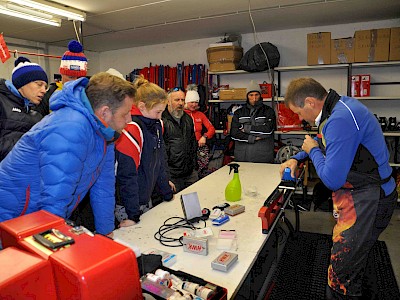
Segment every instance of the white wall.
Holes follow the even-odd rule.
[[[220,37],[211,38],[185,41],[158,45],[131,48],[104,52],[100,53],[100,70],[106,70],[111,67],[116,69],[125,74],[136,68],[142,68],[148,66],[150,62],[154,65],[159,64],[174,66],[178,63],[183,61],[187,64],[193,64],[198,63],[207,64],[206,50],[209,44],[219,41]],[[332,38],[342,38],[352,36],[356,30],[393,27],[400,27],[400,19],[392,20],[348,24],[329,26],[324,26],[287,30],[264,32],[258,33],[258,39],[262,42],[270,42],[278,47],[281,57],[280,66],[286,66],[307,65],[307,33],[329,31],[332,33]],[[242,36],[242,45],[245,51],[255,44],[253,34],[246,34]]]
[[[154,65],[159,64],[174,66],[178,63],[183,61],[187,64],[192,64],[196,63],[207,64],[206,50],[209,44],[220,40],[220,37],[185,41],[110,51],[100,53],[87,51],[84,52],[89,61],[89,75],[106,70],[111,67],[117,69],[123,74],[128,74],[131,70],[148,66],[150,62]],[[281,55],[280,66],[287,66],[306,65],[307,49],[306,33],[325,31],[330,31],[332,34],[332,38],[340,38],[352,36],[356,30],[379,28],[396,27],[400,27],[400,18],[391,20],[315,27],[267,32],[262,32],[258,33],[258,40],[262,42],[270,42],[277,46]],[[63,47],[50,46],[46,49],[46,44],[4,37],[8,45],[10,50],[15,50],[49,54],[61,56],[67,49],[67,45]],[[44,68],[51,79],[54,73],[58,73],[59,63],[59,59],[51,58],[44,58],[32,56],[26,56],[33,62],[39,63]],[[0,72],[0,78],[5,78],[9,79],[14,65],[14,58],[10,58],[6,63],[1,65]],[[242,45],[245,51],[255,44],[254,38],[254,34],[246,34],[242,36]],[[36,47],[40,49],[25,48],[24,46]]]
[[[218,41],[220,37],[185,41],[104,52],[100,53],[100,70],[106,70],[112,66],[123,74],[128,74],[134,69],[149,66],[150,61],[153,65],[160,64],[174,66],[178,63],[183,61],[187,64],[203,63],[208,65],[207,61],[206,50],[209,44]],[[349,37],[353,36],[356,30],[396,27],[400,27],[400,19],[389,20],[328,26],[320,26],[305,28],[257,33],[258,42],[270,42],[276,46],[280,53],[280,67],[291,66],[307,66],[307,33],[330,31],[332,39]],[[282,73],[282,95],[288,82],[295,77],[311,76],[317,79],[327,88],[332,88],[343,94],[347,94],[347,76],[346,69],[338,70]],[[251,79],[260,83],[264,81],[271,82],[267,73],[256,73],[244,76],[232,75],[221,76],[221,84],[228,84],[232,87],[246,87]],[[389,71],[375,69],[356,70],[364,74],[374,74],[372,80],[385,81],[400,81],[400,68],[393,68]],[[391,94],[381,94],[382,87],[375,86],[371,95],[400,95],[400,86],[385,86],[385,90],[392,89]],[[244,34],[242,38],[242,46],[246,52],[256,43],[254,34]],[[380,102],[370,102],[374,109],[383,107],[383,114],[389,115],[393,114],[393,110],[388,109]],[[398,117],[400,117],[400,101],[395,101],[398,105]]]
[[[4,37],[7,45],[10,51],[16,50],[26,52],[42,54],[48,54],[56,56],[62,56],[65,51],[67,51],[67,43],[65,47],[46,46],[47,44],[5,37]],[[31,55],[19,54],[19,56],[25,56],[33,62],[39,64],[46,72],[49,78],[52,83],[54,74],[59,74],[60,58],[48,58]],[[100,63],[99,58],[100,54],[96,52],[85,51],[85,54],[88,59],[88,75],[92,75],[100,71],[99,67]],[[14,65],[15,58],[12,53],[12,57],[0,66],[0,78],[11,79],[11,76]]]
[[[187,41],[104,52],[100,54],[100,70],[105,70],[112,67],[127,75],[132,69],[147,67],[149,63],[175,66],[179,62],[183,61],[187,64],[201,63],[207,64],[206,50],[209,44],[218,41],[220,37]],[[258,33],[258,42],[270,42],[278,47],[281,57],[279,66],[303,66],[307,64],[307,33],[330,31],[332,39],[349,37],[353,36],[356,30],[396,27],[400,27],[400,18],[391,20],[346,24],[330,26],[321,26],[297,29],[263,32]],[[341,94],[347,94],[347,76],[346,69],[338,70],[282,73],[282,95],[289,81],[295,77],[302,77],[306,76],[313,77],[319,81],[327,88],[333,88]],[[371,110],[381,116],[396,116],[400,122],[400,100],[390,101],[374,100],[376,101],[363,101]],[[267,72],[243,75],[227,75],[221,76],[221,84],[228,84],[232,87],[246,87],[252,79],[260,83],[265,80],[269,82],[269,78]],[[391,68],[354,70],[355,74],[371,74],[373,81],[400,81],[400,67]],[[400,86],[374,86],[371,90],[371,95],[400,96]],[[245,52],[256,43],[253,34],[244,34],[242,38],[242,45]]]
[[[183,61],[187,64],[207,64],[206,50],[209,44],[219,41],[220,37],[185,41],[110,51],[99,53],[86,51],[85,54],[89,60],[89,70],[88,75],[92,75],[97,72],[106,70],[111,67],[126,75],[135,68],[142,68],[148,66],[150,62],[154,65],[159,64],[174,66],[178,63]],[[343,38],[352,36],[356,30],[394,27],[400,27],[400,19],[328,26],[319,26],[306,28],[265,32],[258,33],[258,42],[270,42],[278,47],[281,57],[280,66],[302,66],[307,64],[307,33],[328,31],[332,33],[332,38]],[[346,73],[342,70],[299,72],[285,73],[282,80],[282,85],[284,88],[292,77],[310,76],[316,78],[327,88],[333,88],[342,94],[346,94]],[[6,42],[17,45],[9,46],[9,50],[14,50],[61,55],[67,50],[67,44],[64,48],[49,46],[47,50],[45,44],[6,38]],[[380,115],[389,116],[395,116],[400,120],[400,100],[396,101],[373,101],[364,103]],[[233,75],[221,77],[223,85],[227,83],[232,87],[245,87],[253,79],[259,82],[269,81],[268,73],[257,73],[244,76]],[[361,74],[372,74],[372,80],[383,81],[400,81],[400,67],[395,68],[376,69],[363,69]],[[51,81],[54,73],[58,73],[59,59],[50,59],[28,56],[34,62],[40,63],[45,69]],[[400,96],[400,86],[375,86],[371,93],[377,95]],[[1,65],[0,78],[10,79],[13,67],[14,58]],[[242,38],[242,45],[245,51],[255,44],[254,34],[244,34]],[[39,48],[37,51],[23,46],[30,46]]]

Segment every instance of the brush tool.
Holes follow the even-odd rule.
[[[289,168],[285,168],[285,170],[284,170],[281,183],[278,186],[278,188],[285,189],[294,190],[296,186],[296,178],[291,176],[291,169]]]

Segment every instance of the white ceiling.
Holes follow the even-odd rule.
[[[219,0],[117,0],[113,1],[105,0],[59,0],[55,2],[84,11],[87,15],[87,19],[82,26],[83,43],[85,50],[96,51],[104,51],[202,38],[221,37],[226,33],[236,33],[243,34],[253,32],[252,16],[257,32],[361,22],[390,19],[396,19],[400,17],[400,0]],[[0,31],[6,37],[10,37],[41,42],[63,47],[76,36],[72,21],[63,21],[61,28],[54,27],[6,16],[0,15]],[[251,6],[251,16],[249,12],[249,1]]]

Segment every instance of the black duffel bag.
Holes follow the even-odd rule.
[[[255,45],[245,53],[240,62],[238,69],[244,70],[250,72],[259,72],[267,70],[269,68],[273,69],[279,65],[280,57],[279,51],[278,51],[277,47],[272,44],[268,42],[264,42]],[[266,55],[267,55],[269,63],[267,62]]]

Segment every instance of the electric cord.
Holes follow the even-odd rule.
[[[278,243],[280,246],[286,243],[287,238],[287,234],[285,230],[280,226],[278,226],[276,227],[277,231],[277,235]]]
[[[179,247],[183,246],[182,240],[183,236],[175,237],[168,236],[166,235],[174,230],[186,228],[193,230],[204,228],[207,226],[205,220],[201,220],[204,222],[204,227],[197,227],[193,225],[193,223],[181,217],[171,217],[164,221],[164,223],[158,230],[154,235],[154,238],[160,242],[163,246],[172,247]],[[175,219],[178,221],[169,223]]]
[[[250,19],[252,24],[253,30],[254,39],[255,43],[259,45],[261,50],[265,56],[268,68],[268,71],[269,79],[272,84],[273,87],[274,85],[273,78],[270,65],[268,56],[262,46],[261,43],[258,38],[258,34],[256,30],[255,24],[252,16],[251,9],[251,0],[249,0],[248,3],[248,11]]]
[[[81,43],[79,36],[79,34],[77,30],[76,23],[75,22],[77,21],[73,20],[73,25],[76,36],[77,41],[80,43]]]

